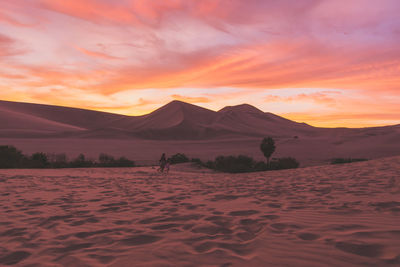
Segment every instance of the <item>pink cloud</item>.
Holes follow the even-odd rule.
[[[88,56],[92,57],[105,59],[118,60],[122,59],[122,58],[109,55],[105,53],[94,51],[88,50],[84,48],[78,47],[76,47],[77,50]]]

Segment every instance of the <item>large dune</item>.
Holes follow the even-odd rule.
[[[362,134],[370,135],[385,134],[394,132],[399,133],[400,126],[383,127],[356,129],[340,128],[331,129],[313,127],[304,123],[297,123],[270,113],[266,113],[256,108],[246,104],[226,107],[217,112],[179,101],[173,101],[149,114],[141,116],[128,116],[73,108],[36,104],[0,101],[0,129],[5,137],[14,137],[14,134],[6,135],[7,131],[11,130],[24,132],[35,131],[48,133],[43,137],[49,137],[49,130],[56,138],[61,136],[95,138],[97,131],[102,138],[104,131],[111,138],[120,138],[122,132],[125,137],[135,137],[144,139],[167,140],[201,140],[214,138],[268,136],[279,137],[308,136],[312,137],[329,135],[334,136]],[[26,138],[33,137],[26,134]]]
[[[0,265],[35,266],[381,266],[400,266],[400,156],[359,163],[312,167],[299,169],[234,175],[214,173],[187,165],[174,165],[168,175],[161,175],[150,167],[118,169],[32,170],[0,170]]]
[[[258,147],[262,137],[273,136],[278,145],[274,157],[291,156],[296,157],[303,166],[319,164],[327,162],[334,157],[348,157],[371,158],[400,155],[400,125],[379,127],[353,129],[345,128],[320,128],[288,120],[271,113],[266,113],[247,104],[223,108],[217,112],[179,101],[174,101],[149,114],[142,116],[127,116],[80,109],[34,104],[0,101],[0,144],[14,145],[27,153],[37,152],[60,153],[64,152],[73,157],[82,152],[92,157],[97,157],[99,153],[103,152],[126,156],[143,163],[155,162],[161,153],[165,152],[169,154],[182,152],[192,157],[198,157],[204,160],[212,159],[216,156],[230,154],[246,154],[262,160],[262,156]]]

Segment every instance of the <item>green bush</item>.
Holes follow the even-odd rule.
[[[115,161],[115,167],[134,167],[135,165],[134,161],[132,161],[124,157],[121,157]]]
[[[170,163],[173,164],[189,162],[189,158],[184,154],[182,153],[178,153],[170,157]]]
[[[194,163],[197,163],[199,165],[203,165],[203,162],[198,158],[192,158],[190,161]]]
[[[30,158],[29,167],[34,168],[45,168],[49,166],[50,166],[50,164],[48,158],[46,154],[42,152],[38,152],[33,154],[32,155]]]
[[[244,155],[237,156],[219,156],[213,161],[208,161],[201,166],[223,172],[234,173],[255,172],[273,170],[277,170],[295,168],[299,167],[299,163],[296,159],[289,157],[273,159],[270,163],[270,166],[266,163],[262,161],[256,161],[252,158]]]
[[[24,156],[21,151],[17,150],[15,147],[11,146],[0,146],[0,168],[18,168],[22,167],[23,163],[27,160]]]
[[[117,159],[114,159],[114,157],[110,155],[104,154],[106,153],[102,153],[99,155],[99,159],[97,165],[99,167],[133,167],[135,166],[134,161],[132,161],[124,157],[121,157]]]
[[[67,157],[65,153],[60,153],[62,154],[49,154],[48,156],[51,169],[52,168],[67,168],[69,163],[68,162]]]
[[[72,161],[68,161],[67,157],[65,153],[59,154],[46,154],[42,152],[33,153],[30,157],[23,155],[21,151],[12,146],[0,146],[0,168],[79,168],[102,167],[135,167],[135,162],[124,157],[116,159],[112,156],[108,155],[104,153],[100,154],[98,162],[86,159],[85,155],[81,154]]]
[[[257,162],[256,162],[254,166],[254,171],[266,171],[268,170],[268,166],[265,162],[261,161]]]
[[[236,173],[249,172],[254,171],[254,167],[255,163],[253,159],[250,157],[242,155],[240,155],[236,157],[234,156],[219,156],[215,159],[214,164],[214,168],[219,171],[232,173]]]
[[[205,164],[204,162],[204,167],[211,169],[215,169],[215,165],[214,161],[208,160]]]
[[[270,162],[270,167],[268,167],[272,170],[276,170],[287,169],[297,168],[299,167],[299,163],[295,158],[289,157],[282,157],[284,158],[279,158],[275,159]]]
[[[361,158],[334,158],[331,160],[331,164],[337,164],[350,163],[355,162],[366,161],[369,159]]]
[[[86,160],[86,158],[84,154],[80,154],[76,159],[69,163],[69,167],[74,168],[82,168],[93,167],[94,165],[94,163],[90,160]]]
[[[101,153],[99,156],[98,162],[98,166],[101,167],[114,167],[115,163],[115,160],[113,156],[105,154],[106,153]]]

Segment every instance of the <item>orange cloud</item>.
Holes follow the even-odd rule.
[[[264,98],[265,102],[291,102],[300,101],[298,102],[305,101],[312,101],[316,103],[330,105],[334,105],[338,100],[338,98],[336,98],[332,97],[332,92],[325,93],[323,92],[319,92],[315,93],[311,93],[307,94],[304,93],[291,96],[286,96],[268,95]]]

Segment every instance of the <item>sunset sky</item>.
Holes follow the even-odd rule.
[[[230,105],[248,103],[262,110],[316,126],[333,127],[340,126],[355,127],[396,124],[400,122],[400,0],[163,0],[0,0],[0,99],[5,100],[69,106],[132,115],[146,114],[174,99],[181,100],[214,110]]]

